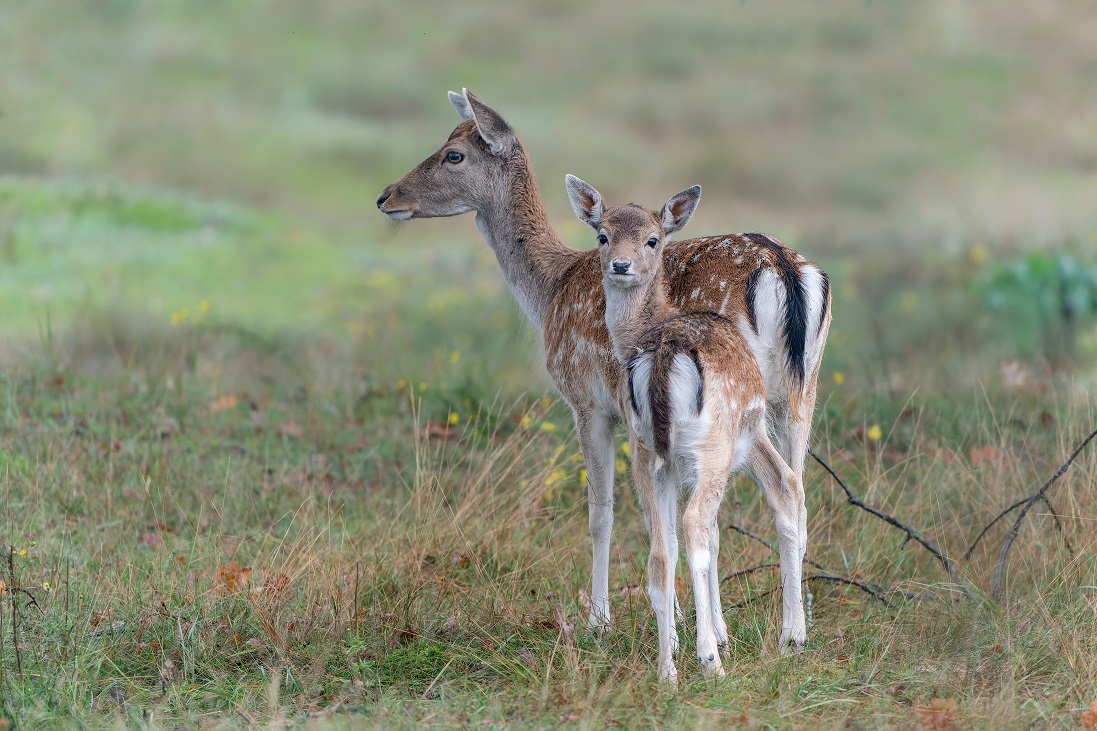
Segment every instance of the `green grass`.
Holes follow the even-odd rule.
[[[106,1],[65,8],[40,3],[5,6],[0,50],[0,546],[16,548],[0,594],[0,722],[21,728],[418,727],[1074,728],[1097,694],[1094,518],[1097,448],[1086,450],[1050,492],[1062,530],[1042,507],[1030,514],[1007,564],[1007,601],[988,596],[1004,524],[965,562],[966,546],[997,511],[1039,486],[1093,427],[1096,338],[1092,316],[1061,317],[1049,264],[1062,254],[1093,268],[1095,144],[1085,117],[1094,75],[1084,6],[1052,16],[1038,6],[852,3],[788,12],[757,3],[642,8],[548,1],[510,7],[473,3],[205,5]],[[913,525],[957,561],[969,598],[917,544],[860,510],[815,465],[808,466],[810,557],[837,573],[917,593],[888,607],[851,587],[812,581],[814,623],[806,651],[789,659],[777,655],[778,577],[767,568],[723,584],[731,644],[724,683],[705,683],[692,662],[691,621],[685,624],[677,695],[655,682],[656,626],[643,589],[646,539],[621,452],[611,574],[614,631],[598,639],[582,632],[590,561],[581,460],[567,409],[553,398],[536,343],[468,217],[391,226],[373,208],[376,194],[440,143],[457,120],[443,93],[466,85],[509,118],[529,150],[553,221],[574,246],[590,245],[563,198],[564,171],[588,178],[611,196],[652,204],[693,181],[706,188],[693,233],[766,229],[797,247],[830,273],[836,313],[822,374],[813,445],[861,497]],[[773,541],[772,521],[752,483],[737,480],[722,517]],[[719,560],[724,574],[775,560],[763,545],[726,529]],[[999,286],[1026,265],[1032,276]]]

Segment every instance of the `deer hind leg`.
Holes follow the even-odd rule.
[[[657,620],[659,653],[658,662],[658,676],[660,681],[677,688],[677,672],[673,661],[678,649],[678,640],[674,625],[676,600],[675,577],[678,550],[677,539],[677,487],[665,468],[650,474],[650,484],[653,489],[638,493],[648,526],[651,546],[648,563],[648,591]],[[651,464],[645,461],[645,467]]]
[[[787,404],[770,405],[767,409],[767,414],[773,413],[771,424],[776,448],[781,458],[798,478],[799,492],[798,500],[800,507],[797,517],[797,528],[800,550],[800,561],[805,558],[808,544],[806,503],[803,488],[806,456],[810,434],[811,420],[815,403],[815,382],[814,377],[809,384],[805,384],[804,392],[797,408],[799,419],[795,421],[791,410]]]
[[[712,559],[713,537],[715,518],[727,484],[728,470],[713,469],[702,467],[698,472],[698,479],[683,516],[684,536],[694,592],[694,596],[697,619],[697,654],[703,674],[709,678],[725,675],[719,652],[718,641],[714,626],[713,604],[719,602],[717,584],[715,597],[711,596],[716,568]]]
[[[592,566],[591,607],[587,625],[589,631],[600,632],[610,627],[609,587],[609,556],[613,519],[614,497],[613,493],[614,461],[613,420],[608,414],[593,412],[576,412],[576,426],[588,476],[588,514],[593,556]]]
[[[675,486],[673,480],[664,488],[664,481],[671,478],[664,476],[655,476],[656,472],[653,468],[654,453],[637,439],[630,430],[630,453],[632,457],[633,490],[643,510],[646,529],[654,547],[653,517],[658,516],[660,520],[668,520],[664,515],[665,507],[659,500],[660,490],[670,489],[672,495]],[[670,625],[671,655],[677,655],[679,646],[677,624],[683,621],[677,593],[673,592],[673,620]],[[669,519],[670,540],[675,547],[671,555],[677,560],[676,531],[676,503],[674,512]]]
[[[721,584],[718,557],[719,559],[719,536],[718,509],[710,527],[710,560],[711,570],[709,574],[709,595],[713,626],[717,644],[722,649],[727,647],[728,643],[727,627],[722,608],[720,596],[720,588]]]
[[[802,594],[802,562],[803,550],[800,544],[801,515],[805,515],[802,484],[799,478],[782,458],[767,437],[763,426],[759,424],[747,463],[748,471],[761,489],[773,513],[779,541],[778,548],[782,581],[783,611],[779,649],[784,654],[801,649],[806,641],[806,622]]]

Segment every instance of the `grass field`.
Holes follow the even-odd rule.
[[[11,552],[0,565],[0,728],[438,727],[1057,728],[1097,727],[1097,599],[1097,444],[1084,450],[1047,495],[1027,517],[1005,565],[1005,599],[990,596],[1004,522],[965,560],[969,543],[999,511],[1040,487],[1096,424],[1097,178],[1095,17],[1086,4],[896,3],[844,3],[782,11],[761,3],[676,5],[642,10],[617,0],[593,8],[563,0],[500,7],[485,3],[146,4],[105,0],[78,5],[4,3],[0,15],[0,545]],[[696,181],[706,194],[688,234],[764,229],[824,266],[834,283],[835,309],[812,445],[861,498],[913,526],[957,563],[953,579],[913,540],[853,505],[818,464],[807,467],[811,574],[825,573],[889,587],[886,604],[852,586],[814,579],[809,647],[793,658],[779,657],[775,557],[762,543],[730,529],[722,533],[721,572],[763,567],[723,583],[731,643],[725,682],[702,681],[685,627],[677,695],[655,682],[656,624],[643,589],[647,542],[621,451],[611,573],[615,629],[600,639],[582,632],[590,562],[582,465],[570,418],[545,377],[536,335],[518,312],[470,217],[391,226],[373,207],[378,192],[440,144],[457,120],[444,92],[466,86],[508,116],[529,150],[553,221],[573,246],[590,245],[564,198],[563,173],[575,172],[610,196],[651,204]],[[773,542],[772,519],[750,481],[736,480],[722,519]]]

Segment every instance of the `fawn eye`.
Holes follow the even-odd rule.
[[[446,153],[445,160],[450,163],[457,163],[461,162],[464,158],[463,154],[455,150],[451,150]]]
[[[647,240],[646,244],[650,247],[655,247],[658,245],[659,241],[658,237],[653,236]]]
[[[598,233],[597,240],[600,246],[608,243],[608,237],[603,233]]]

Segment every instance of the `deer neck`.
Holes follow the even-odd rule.
[[[637,351],[636,346],[642,334],[653,325],[678,313],[667,298],[660,274],[648,284],[632,287],[621,287],[611,282],[605,282],[605,293],[606,299],[605,318],[616,358],[623,364]]]
[[[564,244],[549,221],[534,175],[523,150],[519,148],[507,165],[499,185],[493,186],[493,197],[478,209],[476,220],[477,226],[496,256],[506,282],[522,310],[538,329],[542,329],[547,309],[557,291],[562,276],[580,253]]]

